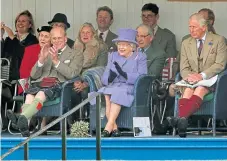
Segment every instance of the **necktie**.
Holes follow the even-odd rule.
[[[100,33],[99,36],[100,39],[103,40],[103,36],[102,38],[103,34],[104,33]]]
[[[58,54],[62,54],[60,53],[62,52],[60,48],[58,51]]]
[[[141,48],[141,52],[144,53],[144,48]]]
[[[203,46],[203,40],[201,39],[200,38],[199,43],[198,54],[200,57],[201,53]]]

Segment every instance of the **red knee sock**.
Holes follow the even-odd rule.
[[[188,103],[189,99],[185,98],[181,98],[180,100],[179,98],[178,107],[179,107],[183,106]]]
[[[179,102],[179,117],[186,117],[186,118],[190,116],[190,115],[194,113],[198,110],[202,103],[202,99],[199,96],[193,95],[192,96],[188,101],[187,103],[182,106],[181,107]]]

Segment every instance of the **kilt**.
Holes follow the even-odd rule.
[[[26,89],[24,94],[26,95],[27,94],[36,95],[39,91],[43,91],[45,94],[47,101],[50,101],[55,99],[59,97],[61,93],[62,87],[62,83],[59,83],[51,87],[46,88],[42,87],[39,86],[40,82],[34,82],[36,83],[32,83],[30,87],[27,90]]]

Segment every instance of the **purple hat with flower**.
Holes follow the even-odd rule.
[[[117,38],[112,40],[112,42],[124,41],[127,42],[133,43],[137,45],[139,44],[136,42],[136,39],[137,31],[133,29],[126,28],[122,28],[118,30],[118,36]]]

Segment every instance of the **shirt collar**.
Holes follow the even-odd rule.
[[[150,46],[150,45],[145,48],[143,48],[143,50],[144,50],[143,53],[145,53]],[[138,48],[140,49],[138,50],[142,52],[142,50],[142,48]]]
[[[65,50],[67,46],[65,45],[66,46],[62,48],[60,52],[57,53],[60,55],[61,55],[64,50]]]
[[[153,32],[154,36],[155,35],[158,29],[158,25],[156,25],[153,29],[154,34]]]
[[[201,40],[204,42],[206,38],[207,33],[205,33]],[[197,41],[198,43],[200,39],[196,39]]]
[[[98,28],[98,35],[100,35],[100,33],[103,33],[102,38],[103,36],[103,41],[105,41],[108,33],[109,31],[109,29],[103,32],[101,32]]]

